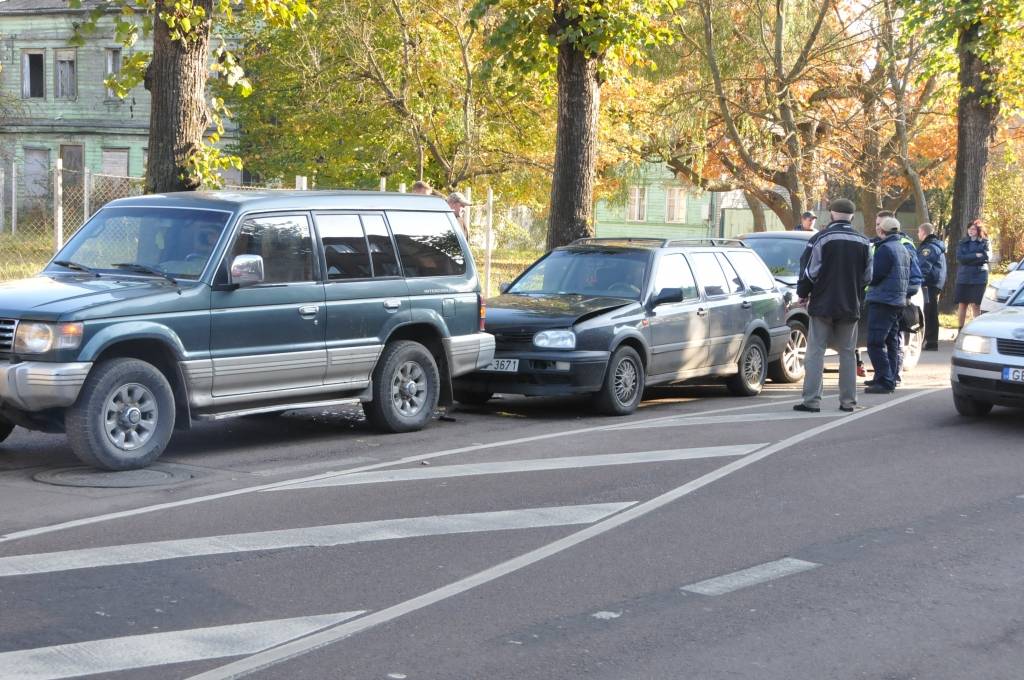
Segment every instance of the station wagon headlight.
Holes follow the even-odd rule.
[[[17,328],[13,349],[16,354],[40,354],[48,352],[54,349],[77,349],[81,344],[83,333],[83,323],[70,323],[52,324],[32,322],[20,322]]]
[[[574,332],[569,330],[548,330],[539,332],[534,335],[533,342],[535,347],[547,349],[575,349],[576,345],[576,336]]]
[[[983,336],[968,334],[962,334],[957,338],[956,348],[966,353],[987,354],[991,352],[991,339]]]

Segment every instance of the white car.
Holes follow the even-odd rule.
[[[1016,263],[1011,263],[1005,278],[988,286],[981,304],[981,310],[985,312],[993,312],[1003,308],[1007,302],[1024,283],[1024,259]]]
[[[1024,408],[1024,289],[1020,289],[1001,310],[980,316],[969,323],[958,336],[951,362],[951,383],[955,408],[961,415],[979,417],[988,414],[994,405]]]

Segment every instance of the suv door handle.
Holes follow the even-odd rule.
[[[749,309],[752,307],[752,303],[749,301],[743,301],[741,305],[742,309]]]
[[[701,317],[703,317],[707,316],[707,311],[705,308],[701,307],[696,310],[696,314]]]
[[[383,302],[383,306],[388,310],[394,311],[399,309],[401,305],[401,301],[397,299],[388,299]]]
[[[318,315],[319,307],[315,305],[307,305],[298,308],[299,315],[305,317],[310,317]]]

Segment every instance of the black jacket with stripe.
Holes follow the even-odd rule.
[[[848,221],[833,222],[810,238],[801,259],[797,292],[800,298],[809,298],[808,311],[810,315],[842,320],[859,320],[866,287],[872,278],[872,261],[869,240],[854,229]]]

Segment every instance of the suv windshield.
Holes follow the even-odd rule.
[[[522,295],[572,295],[614,297],[638,300],[642,291],[649,256],[647,252],[635,250],[609,249],[591,249],[582,250],[555,250],[536,263],[509,288],[508,293]]]
[[[69,263],[64,269],[86,268],[95,271],[132,271],[131,264],[138,273],[150,268],[177,278],[196,279],[203,272],[231,214],[225,212],[196,209],[175,209],[155,207],[112,207],[102,209],[81,228],[59,253],[48,269],[55,272],[62,267],[55,262]]]
[[[796,278],[799,274],[800,258],[807,246],[807,240],[782,237],[778,238],[762,237],[745,239],[745,243],[760,256],[774,276]]]

